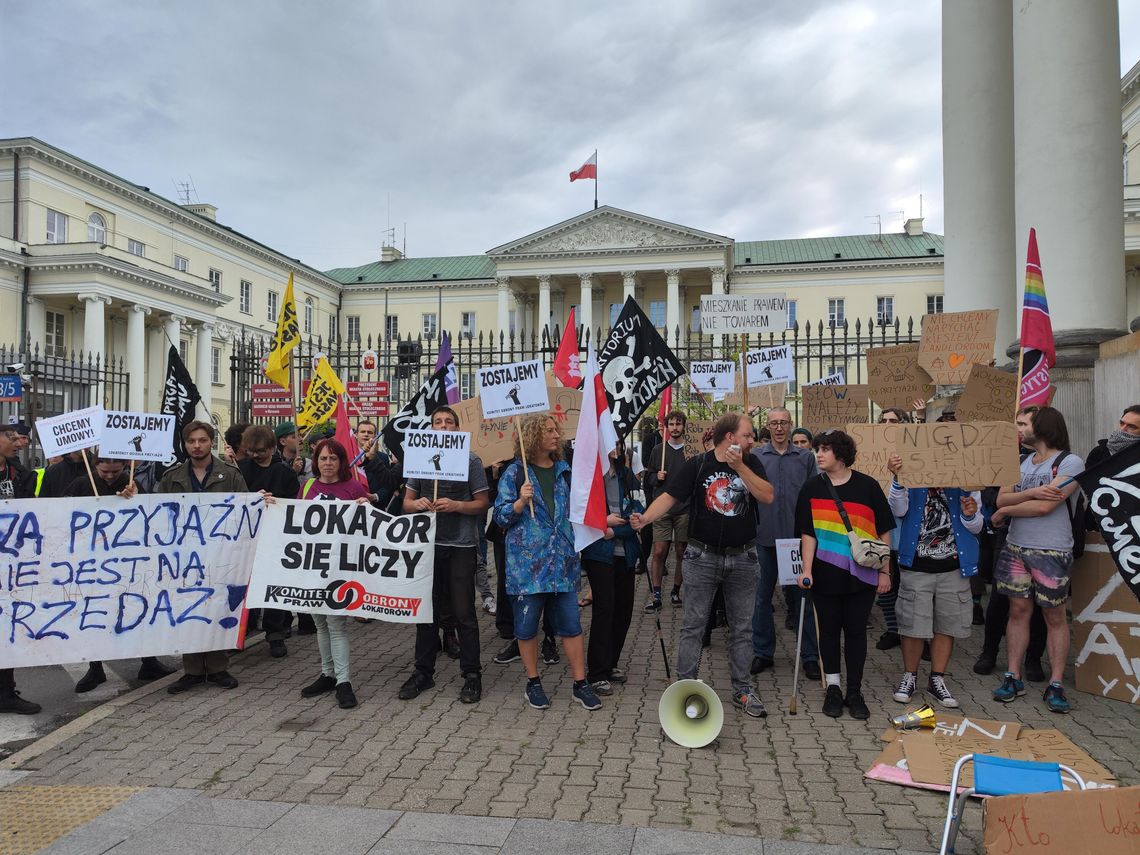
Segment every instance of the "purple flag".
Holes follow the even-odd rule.
[[[457,375],[450,343],[450,338],[447,333],[443,333],[441,344],[435,367],[436,372],[446,365],[447,369],[445,380],[445,391],[448,404],[458,403],[460,399],[460,392],[457,379]]]

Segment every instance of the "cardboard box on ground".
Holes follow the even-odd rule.
[[[1132,593],[1117,568],[1101,535],[1089,533],[1086,540],[1085,553],[1074,565],[1072,576],[1072,650],[1075,658],[1076,688],[1081,691],[1140,706],[1140,603]]]
[[[986,855],[1015,855],[1019,853],[1055,853],[1059,855],[1133,855],[1140,850],[1140,786],[1126,788],[1004,796],[987,799],[983,805],[983,844]]]

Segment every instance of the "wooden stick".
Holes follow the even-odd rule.
[[[1021,407],[1021,381],[1023,369],[1024,357],[1024,349],[1019,347],[1019,354],[1017,372],[1016,376],[1017,380],[1017,392],[1015,397],[1014,418],[1016,419],[1017,412]]]
[[[133,458],[130,462],[130,466],[129,475],[128,485],[132,484],[134,481],[136,462]]]
[[[433,482],[433,505],[438,499],[438,479]]]
[[[93,492],[93,496],[98,497],[98,492],[90,463],[88,457],[86,449],[82,449],[81,452],[85,466]]]
[[[514,421],[519,441],[520,458],[523,465],[524,473],[524,483],[530,483],[525,451],[525,445],[521,431],[521,425],[517,416],[512,416]],[[528,501],[532,519],[536,518],[532,499]]]

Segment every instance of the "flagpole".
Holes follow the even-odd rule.
[[[597,160],[597,150],[595,150],[595,178],[594,209],[596,210],[598,207],[598,193]]]
[[[1021,407],[1021,388],[1024,360],[1024,348],[1019,344],[1019,353],[1017,371],[1017,392],[1015,398],[1014,417],[1016,422],[1016,416]]]

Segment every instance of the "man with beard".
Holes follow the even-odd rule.
[[[689,526],[687,494],[653,524],[653,544],[650,570],[652,595],[644,610],[648,612],[659,610],[662,604],[661,588],[667,556],[672,544],[675,555],[675,577],[670,599],[674,606],[681,605],[680,591],[683,579],[682,568]],[[681,411],[672,411],[666,416],[666,440],[654,447],[645,463],[646,467],[645,481],[648,500],[667,492],[679,475],[686,462],[684,436],[686,417]]]

